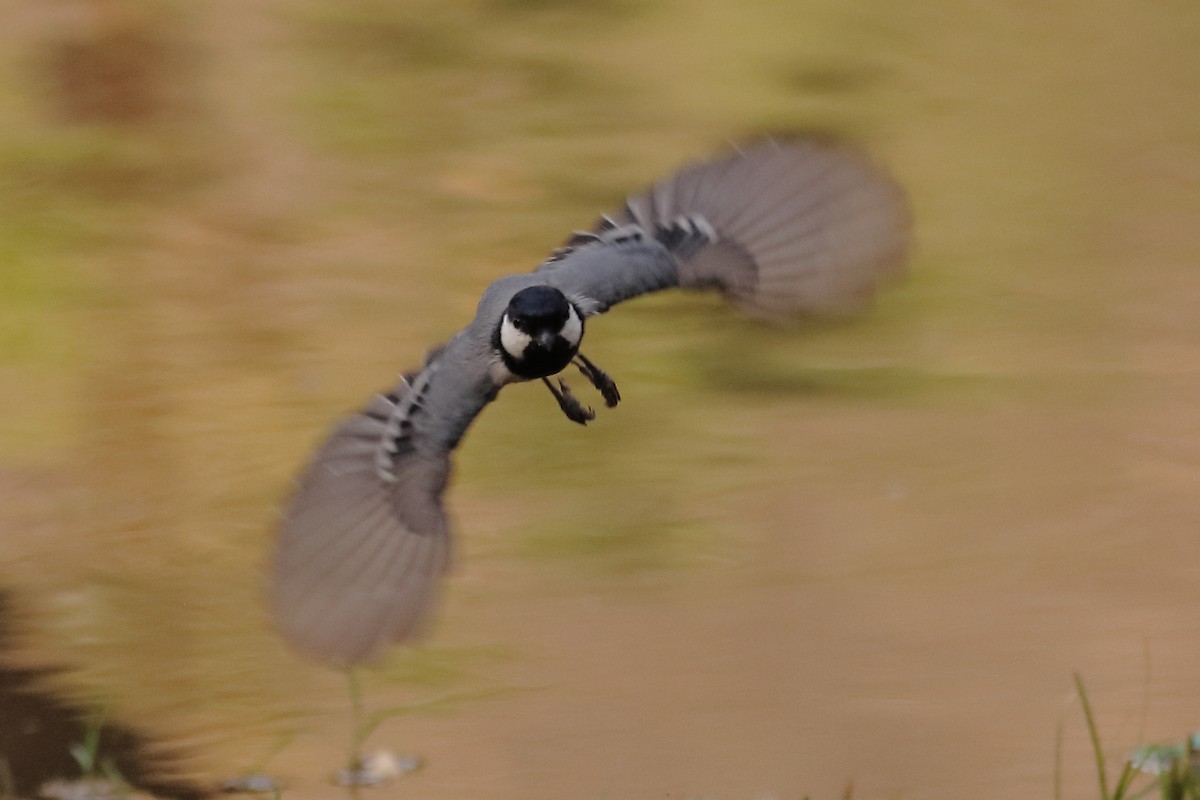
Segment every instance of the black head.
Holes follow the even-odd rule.
[[[577,310],[560,291],[552,287],[543,285],[526,288],[516,293],[511,299],[496,331],[495,343],[509,369],[521,378],[539,378],[555,374],[565,367],[576,354],[583,334],[583,321]]]

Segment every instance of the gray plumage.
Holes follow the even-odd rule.
[[[376,659],[387,645],[413,637],[433,606],[439,577],[450,565],[450,532],[442,498],[450,472],[450,454],[477,415],[514,376],[505,367],[495,345],[499,321],[517,291],[544,284],[559,289],[586,319],[644,293],[675,287],[717,291],[749,314],[777,317],[855,310],[867,302],[879,281],[902,270],[908,237],[908,214],[900,190],[856,150],[828,142],[765,140],[715,159],[693,164],[630,199],[619,213],[604,217],[591,233],[578,233],[533,273],[503,277],[485,290],[472,321],[389,393],[375,397],[365,409],[342,422],[312,457],[285,509],[278,533],[272,573],[272,613],[283,635],[298,651],[323,662],[346,667]]]

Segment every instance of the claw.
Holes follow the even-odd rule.
[[[604,371],[580,353],[576,354],[575,365],[580,371],[602,395],[607,406],[611,408],[616,406],[621,400],[621,395],[613,379]]]
[[[555,397],[561,409],[568,419],[579,424],[584,425],[595,418],[595,412],[589,407],[583,405],[571,392],[565,381],[559,379],[557,388],[546,378],[542,378],[543,382]]]

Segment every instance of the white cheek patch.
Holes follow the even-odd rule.
[[[574,306],[570,304],[568,318],[561,329],[560,334],[573,348],[579,346],[583,331],[583,324]]]
[[[532,337],[516,328],[510,320],[506,313],[502,319],[500,334],[500,340],[503,348],[511,357],[517,360],[523,359],[526,348],[532,341]]]

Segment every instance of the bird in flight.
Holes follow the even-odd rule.
[[[576,233],[533,272],[502,277],[485,289],[473,319],[447,342],[429,352],[421,367],[403,375],[398,384],[337,425],[301,473],[278,527],[271,577],[271,605],[277,628],[297,651],[323,663],[347,668],[377,660],[390,645],[411,639],[429,615],[451,555],[451,532],[442,500],[451,472],[451,454],[476,417],[510,382],[543,381],[568,419],[584,425],[595,416],[557,376],[573,364],[611,408],[621,400],[614,378],[580,352],[588,325],[620,302],[669,288],[716,291],[746,313],[776,318],[849,311],[863,307],[881,281],[903,270],[909,235],[909,216],[902,191],[858,149],[823,138],[760,139],[684,168],[628,199],[621,210],[601,218],[591,231]]]

